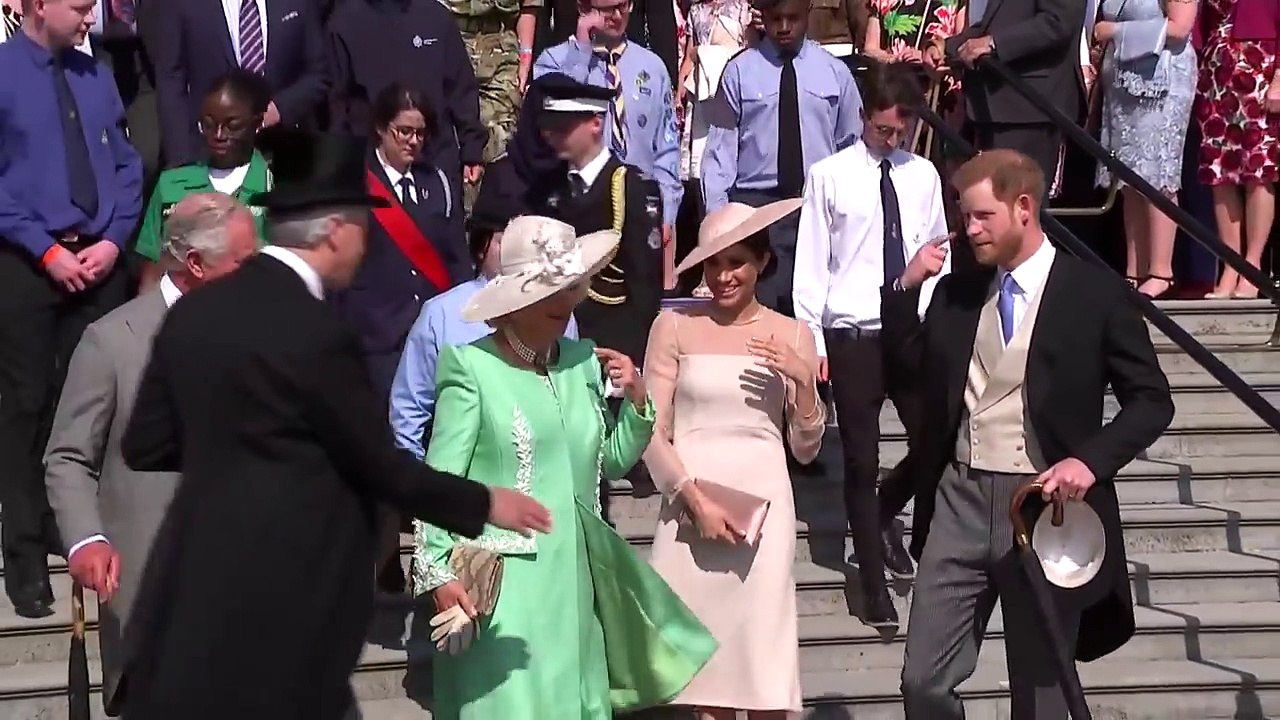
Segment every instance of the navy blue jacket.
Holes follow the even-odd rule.
[[[447,269],[450,282],[447,287],[437,287],[419,273],[375,216],[371,215],[365,258],[350,288],[331,296],[334,303],[357,332],[365,356],[385,358],[387,362],[371,366],[375,388],[381,390],[384,381],[388,388],[403,342],[426,300],[474,276],[464,236],[461,203],[443,172],[428,164],[416,164],[411,170],[419,202],[401,205],[432,244]],[[394,195],[380,164],[371,154],[369,168]],[[389,373],[383,372],[385,364],[389,364]]]

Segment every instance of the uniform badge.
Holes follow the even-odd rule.
[[[652,93],[651,89],[643,85],[638,87],[638,91],[640,95],[645,96],[650,96]]]
[[[636,84],[639,86],[643,85],[648,82],[651,76],[646,70],[642,70],[637,76]]]
[[[553,193],[546,198],[546,204],[549,208],[554,209],[558,208],[560,201],[560,195],[557,193]]]
[[[648,236],[648,244],[651,249],[656,250],[660,249],[662,245],[662,235],[660,226],[654,226]]]
[[[109,139],[107,131],[104,129],[101,135],[100,141],[102,145],[109,145]]]
[[[419,35],[415,35],[412,40],[412,42],[415,48],[421,48],[424,43],[423,38]]]
[[[646,115],[640,114],[637,119],[638,125],[642,129],[647,126],[648,120]]]
[[[661,207],[661,202],[658,197],[650,196],[646,198],[645,211],[651,223],[657,224],[659,220]]]

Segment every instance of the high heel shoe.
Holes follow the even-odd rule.
[[[1174,278],[1168,276],[1150,275],[1138,286],[1138,290],[1152,300],[1156,300],[1161,299],[1170,294],[1173,290],[1175,286],[1175,282]],[[1163,289],[1155,293],[1143,290],[1142,288],[1152,281],[1164,283]]]

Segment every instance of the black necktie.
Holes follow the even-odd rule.
[[[63,133],[63,142],[66,159],[70,198],[73,204],[83,211],[88,218],[94,218],[98,210],[98,195],[96,181],[76,102],[65,74],[65,69],[59,56],[55,55],[53,66],[54,86],[60,114]]]
[[[586,194],[587,188],[586,183],[582,176],[576,173],[570,174],[571,196],[574,198],[579,198]]]
[[[414,192],[415,188],[412,179],[407,176],[403,176],[398,183],[401,193],[401,198],[402,204],[408,203],[412,203],[416,204],[417,200],[416,196]]]
[[[782,57],[783,64],[779,89],[778,122],[777,190],[784,197],[797,197],[802,194],[804,185],[804,161],[801,140],[798,88],[794,54],[784,53]]]
[[[896,192],[890,176],[890,162],[886,159],[880,163],[881,175],[880,186],[883,214],[883,259],[885,284],[888,284],[901,277],[905,269],[906,263],[901,227],[900,209]]]

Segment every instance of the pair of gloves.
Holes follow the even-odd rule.
[[[470,646],[479,632],[478,619],[472,619],[460,605],[454,605],[437,614],[430,619],[429,623],[432,628],[430,637],[439,651],[454,655],[460,654]]]

